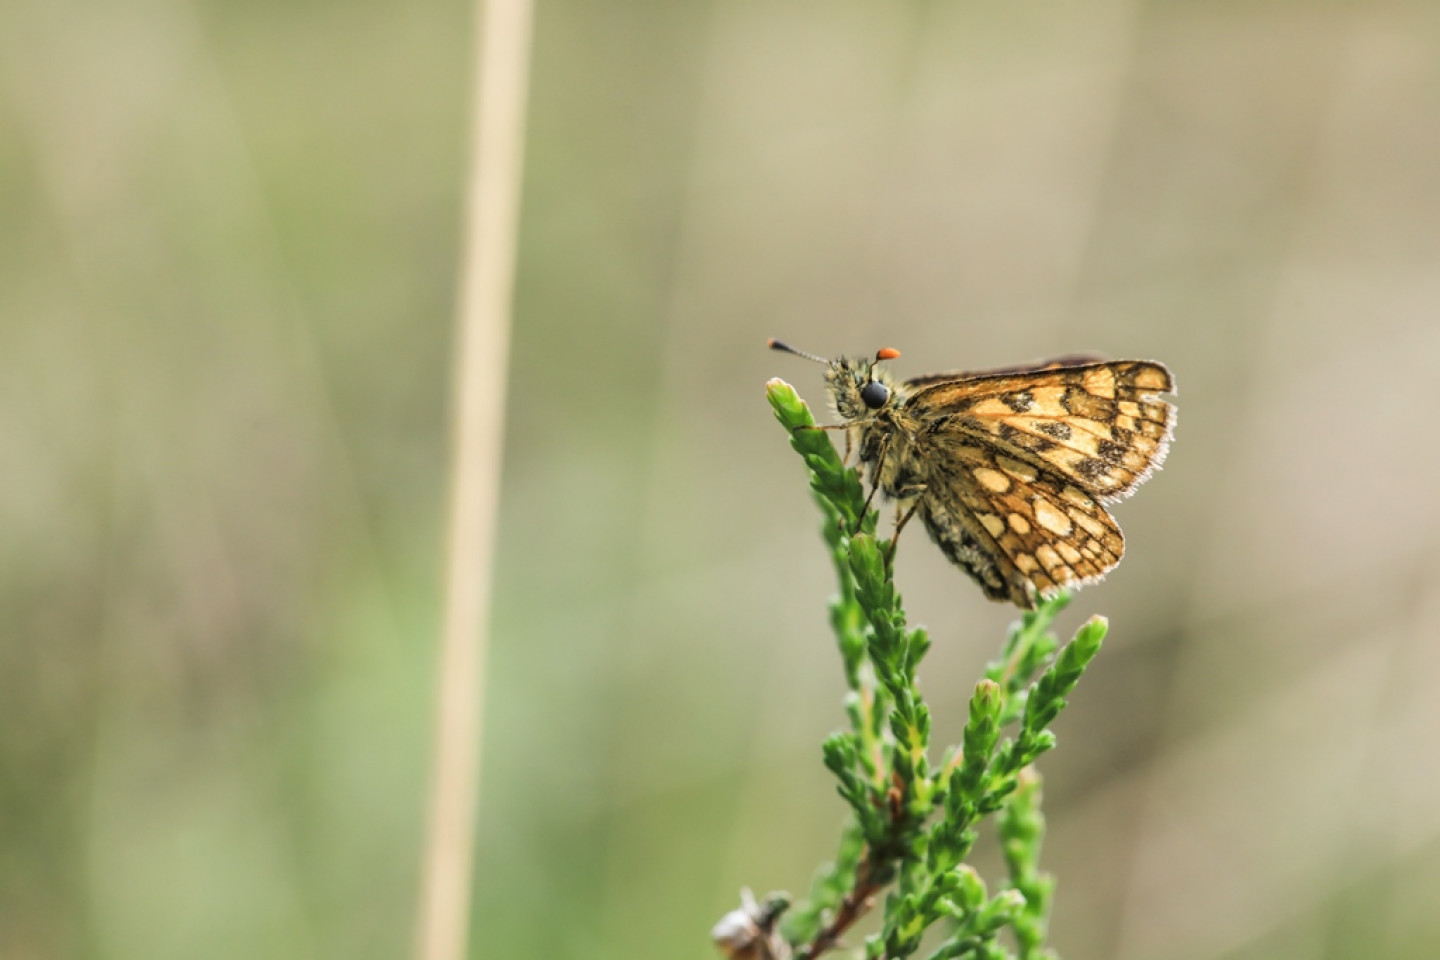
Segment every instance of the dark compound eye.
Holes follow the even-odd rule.
[[[861,390],[861,398],[868,408],[877,410],[884,406],[889,398],[889,390],[885,385],[877,381],[870,381]]]

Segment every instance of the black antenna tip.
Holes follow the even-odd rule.
[[[771,338],[767,340],[767,346],[771,349],[792,354],[815,362],[827,364],[831,361],[817,355],[801,350],[775,338]]]

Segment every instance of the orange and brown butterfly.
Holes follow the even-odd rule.
[[[880,364],[900,355],[888,348],[869,358],[826,359],[771,339],[770,347],[826,364],[825,381],[840,425],[858,448],[862,468],[868,466],[871,485],[900,504],[895,537],[915,512],[948,558],[977,581],[988,598],[1028,609],[1060,590],[1097,581],[1118,564],[1124,551],[1123,533],[1104,505],[1128,496],[1163,463],[1174,428],[1176,409],[1157,395],[1176,392],[1173,375],[1161,362],[1070,356],[1037,364],[989,371],[933,374],[900,381]]]

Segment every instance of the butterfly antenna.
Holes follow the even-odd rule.
[[[875,364],[885,360],[898,358],[901,352],[893,348],[883,348],[878,350],[873,361],[871,362],[868,375],[869,382],[873,382],[875,377]]]
[[[767,341],[768,348],[775,350],[788,353],[816,362],[828,365],[831,361],[812,353],[798,349],[777,339],[772,338]]]

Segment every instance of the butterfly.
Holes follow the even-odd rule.
[[[1069,356],[1041,363],[987,371],[932,374],[901,381],[880,364],[900,355],[893,349],[879,350],[874,357],[826,359],[771,339],[770,347],[821,363],[832,406],[844,423],[819,429],[843,429],[856,447],[871,484],[870,499],[879,491],[900,504],[891,551],[905,525],[916,513],[945,556],[975,580],[989,599],[1029,609],[1064,589],[1096,582],[1119,563],[1124,551],[1123,533],[1104,505],[1127,497],[1164,462],[1173,433],[1176,409],[1157,395],[1176,392],[1174,378],[1164,363],[1138,360],[1109,361],[1087,356]]]

